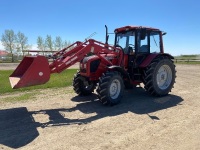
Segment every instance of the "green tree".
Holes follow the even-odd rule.
[[[47,35],[46,38],[45,44],[48,49],[52,51],[53,49],[53,39],[52,41],[51,35]]]
[[[30,46],[28,44],[28,37],[25,36],[24,33],[22,33],[19,31],[16,36],[16,40],[17,46],[16,48],[18,53],[21,53],[22,51],[23,55],[24,57],[24,50],[28,49]]]
[[[62,48],[62,40],[60,36],[57,36],[55,40],[55,45],[54,43],[55,50],[61,50]]]
[[[38,36],[37,41],[37,48],[42,51],[43,51],[43,55],[44,55],[45,45],[45,43],[42,37],[40,36]]]
[[[13,52],[14,54],[14,50],[16,47],[16,36],[13,30],[5,30],[4,34],[2,34],[1,40],[3,47],[4,45],[5,50],[6,50],[10,53],[11,53],[12,58],[12,62],[14,62],[14,57]]]
[[[65,40],[63,43],[63,48],[67,47],[68,46],[68,42]]]
[[[67,47],[71,45],[72,44],[71,41],[69,41],[65,40],[63,43],[63,47]]]

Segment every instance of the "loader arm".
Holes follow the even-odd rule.
[[[103,58],[100,54],[104,53],[105,54],[114,54],[119,57],[119,62],[121,62],[123,58],[122,57],[122,50],[94,40],[90,39],[86,41],[82,43],[83,42],[76,42],[73,44],[65,48],[58,52],[53,55],[54,60],[50,65],[47,58],[43,56],[26,56],[11,75],[10,75],[9,79],[11,84],[11,87],[16,89],[19,88],[43,84],[49,81],[51,72],[52,73],[59,73],[68,68],[76,63],[81,61],[88,53],[92,53],[96,55],[100,58],[102,62],[111,66],[112,64],[111,62],[104,57]]]
[[[116,52],[108,50],[103,43],[91,39],[83,43],[78,42],[74,48],[68,51],[67,52],[67,48],[65,51],[61,50],[63,52],[58,52],[58,53],[53,55],[54,57],[58,57],[57,59],[53,61],[54,62],[50,64],[50,69],[51,73],[59,73],[68,68],[76,63],[81,61],[88,53],[92,53],[100,57],[102,57],[98,54],[103,53],[116,53]],[[111,65],[111,63],[107,60],[104,57],[102,60],[107,63]],[[110,46],[110,49],[115,50],[113,49],[115,48]]]

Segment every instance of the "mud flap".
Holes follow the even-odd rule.
[[[15,70],[10,76],[9,78],[11,86],[14,89],[31,86],[36,85],[38,85],[46,83],[50,78],[50,70],[48,61],[46,57],[42,56],[26,56],[21,62]]]

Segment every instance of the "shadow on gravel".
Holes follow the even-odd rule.
[[[28,111],[26,107],[21,107],[19,108],[14,108],[10,109],[0,110],[0,144],[13,148],[19,148],[26,145],[34,140],[39,134],[36,128],[39,126],[39,123],[34,122],[34,120],[32,116],[32,113]],[[1,150],[1,145],[0,148]]]
[[[33,141],[39,134],[36,127],[42,127],[42,128],[54,126],[59,126],[76,124],[80,125],[89,123],[96,120],[101,119],[108,116],[115,116],[120,115],[124,113],[131,112],[137,114],[144,114],[149,116],[153,120],[159,120],[158,116],[152,116],[148,114],[157,111],[174,107],[181,104],[180,103],[184,100],[180,97],[175,95],[169,95],[164,97],[160,97],[156,98],[149,95],[141,88],[136,88],[132,90],[125,91],[125,95],[121,103],[115,106],[110,107],[108,106],[103,106],[99,101],[96,95],[94,94],[90,96],[85,97],[81,97],[77,96],[71,99],[72,101],[79,102],[75,107],[71,108],[50,109],[30,112],[24,107],[20,108],[16,108],[10,109],[0,110],[0,144],[2,144],[12,148],[19,148],[24,146]],[[78,110],[85,114],[95,113],[97,115],[86,118],[69,119],[63,114],[70,112],[76,111]],[[32,116],[39,114],[46,114],[49,118],[49,122],[43,123],[35,122]],[[67,100],[66,103],[67,106]]]

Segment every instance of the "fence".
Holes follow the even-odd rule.
[[[176,63],[181,62],[189,63],[192,62],[196,62],[200,63],[200,59],[174,59],[174,60]]]
[[[54,51],[49,51],[45,50],[47,51],[33,50],[25,50],[21,52],[23,52],[23,54],[17,55],[18,54],[13,54],[13,56],[14,62],[18,62],[22,60],[24,56],[29,56],[33,55],[31,56],[38,55],[43,55],[48,57],[48,56],[53,54],[54,53],[59,51],[52,50]],[[3,63],[12,62],[12,60],[11,53],[10,55],[0,56],[0,64],[1,62]]]

